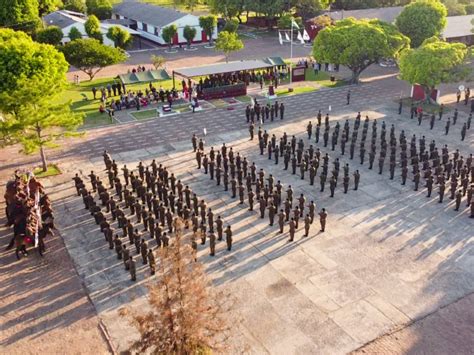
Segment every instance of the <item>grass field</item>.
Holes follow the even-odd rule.
[[[54,164],[49,164],[47,167],[47,171],[45,172],[43,172],[41,167],[35,168],[33,172],[36,177],[39,178],[44,178],[46,177],[59,175],[62,173],[60,169]]]
[[[99,112],[100,100],[98,99],[94,100],[93,97],[92,88],[95,87],[98,89],[114,82],[114,78],[102,78],[89,81],[81,82],[79,85],[71,84],[61,99],[61,102],[70,102],[72,110],[77,113],[81,113],[85,115],[84,122],[84,127],[86,128],[105,125],[113,123],[106,114]],[[127,85],[127,90],[136,91],[140,90],[144,91],[148,87],[148,83],[141,84]],[[167,80],[165,81],[157,82],[153,83],[155,87],[163,86],[164,89],[172,89],[172,80]],[[100,93],[96,95],[100,98]]]

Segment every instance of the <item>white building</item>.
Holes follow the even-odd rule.
[[[85,30],[85,23],[87,19],[87,16],[81,13],[64,10],[59,10],[46,15],[42,18],[46,26],[57,26],[62,30],[63,34],[62,44],[66,43],[70,41],[69,34],[70,30],[74,27],[80,32],[83,38],[89,38]],[[100,30],[103,36],[103,44],[114,47],[114,43],[106,35],[110,27],[115,26],[121,27],[133,35],[139,34],[132,29],[119,24],[105,23],[100,23]]]
[[[185,26],[190,26],[196,28],[196,36],[193,43],[205,42],[209,40],[199,24],[199,17],[193,15],[180,12],[172,9],[139,2],[124,2],[113,6],[112,18],[118,20],[129,20],[129,26],[138,32],[143,37],[161,45],[167,45],[162,36],[162,28],[175,24],[178,29],[178,32],[173,41],[174,45],[182,44],[186,43],[183,32]],[[217,26],[214,30],[213,38],[217,38]]]

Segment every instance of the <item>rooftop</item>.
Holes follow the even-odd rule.
[[[451,16],[447,17],[447,25],[445,29],[441,35],[445,38],[454,38],[472,35],[471,29],[474,27],[471,23],[472,20],[474,20],[474,15],[464,15],[462,16]]]
[[[43,17],[43,20],[46,26],[56,26],[62,29],[72,24],[79,22],[85,22],[86,15],[80,13],[63,10],[59,10],[48,14]]]
[[[139,21],[151,25],[161,27],[165,26],[187,15],[187,14],[172,9],[139,2],[124,2],[113,6],[113,13],[118,14],[132,20]]]

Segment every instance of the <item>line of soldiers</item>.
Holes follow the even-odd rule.
[[[409,145],[403,129],[399,134],[398,142],[395,133],[395,125],[391,125],[389,133],[389,139],[387,143],[387,128],[385,122],[381,123],[380,135],[377,134],[378,128],[377,120],[373,120],[372,125],[370,146],[368,154],[369,169],[373,169],[376,157],[377,148],[380,148],[378,160],[378,171],[381,175],[384,169],[386,157],[389,153],[389,166],[390,180],[394,179],[396,167],[400,165],[401,171],[402,186],[406,184],[410,164],[416,192],[418,191],[422,176],[425,180],[425,186],[428,191],[427,197],[430,197],[435,183],[439,186],[439,202],[443,202],[447,182],[450,186],[450,197],[456,201],[455,210],[460,210],[462,199],[466,195],[467,206],[471,206],[471,217],[474,217],[473,195],[474,191],[474,185],[468,186],[474,183],[474,167],[472,153],[465,160],[458,150],[453,153],[451,159],[447,145],[442,148],[440,154],[434,140],[427,145],[425,135],[418,139],[414,134]],[[359,127],[362,125],[362,133],[359,151],[360,165],[364,164],[366,155],[366,144],[370,121],[368,117],[362,123],[359,111],[354,123],[350,143],[350,160],[354,159]],[[341,154],[344,155],[344,141],[349,142],[350,129],[348,119],[344,125],[341,143]],[[397,162],[397,144],[400,148],[399,160]],[[338,122],[332,135],[337,135]]]
[[[276,100],[274,104],[267,103],[267,106],[261,106],[255,98],[255,104],[252,106],[247,104],[245,111],[246,119],[247,123],[255,124],[255,122],[264,122],[269,120],[273,122],[275,118],[276,119],[280,118],[280,120],[284,120],[285,105],[282,103],[279,104]]]
[[[105,187],[99,176],[92,171],[89,175],[92,191],[88,190],[78,174],[73,178],[78,195],[82,196],[85,208],[90,211],[109,245],[109,249],[115,249],[118,258],[124,261],[125,269],[130,271],[132,281],[136,281],[136,265],[130,250],[135,247],[137,254],[141,253],[143,264],[150,264],[151,275],[155,274],[156,262],[153,249],[149,247],[145,237],[146,232],[151,239],[156,241],[156,248],[166,247],[169,245],[171,235],[176,229],[177,218],[182,219],[187,230],[192,224],[193,234],[191,244],[196,254],[197,246],[195,239],[198,231],[204,232],[201,238],[205,241],[205,228],[206,219],[203,215],[206,211],[205,200],[199,201],[196,195],[186,186],[164,167],[153,160],[149,167],[140,162],[138,166],[138,176],[133,170],[129,170],[126,165],[122,168],[125,187],[118,175],[118,167],[115,161],[111,159],[110,155],[105,151],[103,156],[106,167],[109,189]],[[216,221],[217,231],[226,233],[227,249],[231,251],[232,239],[232,232],[229,225],[224,232],[222,219],[218,217]],[[111,222],[107,221],[106,213],[110,213],[112,218]],[[98,199],[97,203],[92,192],[97,192]],[[130,244],[128,249],[125,240],[127,236]],[[139,224],[143,224],[143,231],[139,231]],[[117,229],[111,225],[117,220]],[[200,213],[202,218],[200,223],[197,217]],[[129,209],[130,214],[127,216],[125,209]],[[122,236],[117,232],[122,228]],[[215,245],[211,246],[211,255],[213,249]]]
[[[270,174],[267,179],[264,169],[258,169],[254,162],[250,164],[246,157],[241,156],[239,152],[234,153],[232,147],[228,148],[224,143],[218,151],[211,147],[207,155],[202,149],[196,149],[196,160],[198,169],[204,169],[204,173],[209,175],[211,180],[215,180],[217,186],[223,185],[225,191],[231,191],[233,199],[239,196],[240,204],[244,204],[246,194],[249,207],[249,211],[253,211],[255,202],[259,203],[260,216],[263,220],[268,210],[269,225],[273,226],[276,217],[280,228],[280,233],[284,233],[284,226],[288,221],[290,241],[293,241],[300,219],[304,218],[305,237],[309,235],[310,226],[313,222],[316,211],[316,204],[312,200],[307,206],[304,194],[296,198],[290,184],[286,191],[286,199],[283,201],[283,185]],[[327,213],[324,207],[319,213],[321,232],[325,232]],[[305,208],[309,209],[305,216]],[[193,138],[193,149],[195,139]]]
[[[322,165],[322,171],[320,175],[320,191],[323,192],[328,179],[330,155],[327,152],[324,156],[318,148],[314,148],[311,143],[305,151],[305,144],[301,137],[298,141],[295,135],[289,138],[285,131],[279,141],[275,135],[270,136],[266,130],[259,129],[258,135],[260,155],[267,154],[269,160],[274,160],[275,164],[279,164],[280,158],[283,158],[284,170],[288,170],[291,164],[292,175],[296,175],[298,166],[301,180],[305,179],[306,174],[308,174],[310,185],[313,186],[320,165]],[[340,158],[336,158],[333,163],[334,167],[329,178],[330,197],[334,197],[335,190],[337,185],[341,168]],[[349,163],[342,166],[343,173],[342,184],[344,189],[344,193],[348,193],[350,182],[350,172]],[[360,182],[360,174],[358,169],[353,174],[354,190],[357,190]],[[307,126],[307,130],[308,140],[311,142],[313,131],[313,126],[310,120]],[[338,123],[335,129],[333,144],[337,144],[340,128]],[[325,135],[329,135],[329,116],[327,115]],[[316,127],[316,134],[317,142],[319,142],[319,127]],[[345,140],[344,133],[342,139]]]
[[[445,135],[449,135],[450,127],[456,125],[459,117],[459,113],[457,108],[454,109],[452,120],[450,116],[447,118],[444,129]],[[468,130],[470,130],[472,121],[472,113],[469,113],[467,120],[463,124],[460,131],[461,137],[461,141],[464,141]],[[423,110],[417,110],[412,103],[412,106],[410,112],[410,118],[414,120],[415,114],[416,115],[418,122],[419,127],[422,123],[423,117]],[[430,126],[430,130],[433,130],[436,120],[436,116],[434,112],[430,116],[430,120],[429,122]],[[442,119],[444,112],[444,105],[441,105],[438,114],[438,120]],[[399,106],[399,114],[401,114],[401,106]]]

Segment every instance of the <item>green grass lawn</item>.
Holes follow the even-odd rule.
[[[289,96],[306,93],[313,92],[317,90],[316,88],[312,87],[297,87],[292,89],[294,90],[291,92],[289,92],[287,88],[283,89],[279,89],[275,91],[275,92],[278,97],[285,96]]]
[[[92,87],[100,88],[114,82],[114,78],[101,78],[90,81],[84,81],[77,85],[71,83],[69,87],[65,92],[62,98],[60,99],[61,103],[70,102],[73,112],[84,114],[84,128],[88,128],[105,125],[113,123],[105,113],[101,114],[99,111],[100,101],[99,99],[94,100],[93,98]],[[148,87],[148,83],[141,84],[127,85],[127,90],[137,91],[140,90],[144,91]],[[172,79],[164,81],[156,82],[152,84],[156,87],[163,86],[164,89],[172,89]],[[100,98],[100,93],[96,95]],[[84,94],[87,99],[85,101]],[[109,98],[106,102],[110,102]]]
[[[41,167],[35,168],[33,172],[36,177],[40,178],[44,178],[46,177],[59,175],[62,173],[58,166],[54,164],[49,164],[47,167],[47,171],[45,172],[43,172]]]

